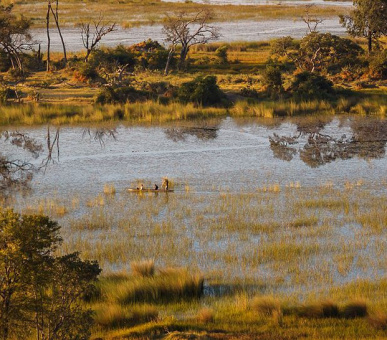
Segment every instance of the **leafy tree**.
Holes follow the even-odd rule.
[[[56,222],[50,221],[47,217],[35,215],[27,215],[23,216],[11,210],[0,210],[0,335],[1,339],[7,339],[13,333],[17,333],[21,331],[25,331],[26,325],[29,318],[28,311],[31,302],[30,297],[32,278],[34,272],[39,272],[39,267],[46,267],[52,258],[52,254],[61,240],[59,233],[59,227]]]
[[[29,32],[30,25],[30,21],[26,19],[22,16],[18,19],[12,12],[13,6],[11,5],[6,7],[0,4],[0,48],[8,57],[13,69],[17,68],[22,71],[23,69],[23,65],[21,56],[24,51],[31,48],[30,41],[31,43],[31,36]]]
[[[38,339],[55,340],[78,340],[87,339],[92,321],[91,311],[83,308],[83,299],[92,292],[96,279],[100,272],[100,268],[96,262],[82,261],[77,252],[57,258],[54,254],[62,239],[59,235],[60,228],[57,223],[42,215],[22,215],[10,210],[0,210],[0,338],[4,340],[15,335],[19,338],[25,338],[27,334],[35,333]]]
[[[286,37],[278,39],[272,44],[271,54],[275,56],[285,57],[292,61],[299,70],[311,72],[327,72],[332,70],[332,65],[338,69],[343,66],[356,64],[358,58],[363,51],[360,46],[348,39],[343,38],[327,33],[322,33],[312,32],[304,37],[298,44],[290,37]]]
[[[372,51],[373,42],[377,42],[380,37],[387,34],[387,0],[354,0],[353,2],[355,9],[348,15],[341,15],[340,20],[342,24],[347,30],[349,34],[355,37],[366,37],[368,44],[368,53]]]

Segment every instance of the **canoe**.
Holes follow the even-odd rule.
[[[174,192],[174,190],[172,189],[167,190],[163,189],[157,189],[159,190],[151,189],[147,189],[145,188],[141,190],[136,188],[128,188],[127,191],[130,192],[135,192],[139,193],[144,192],[156,192],[154,193],[162,192],[166,193],[170,192]]]

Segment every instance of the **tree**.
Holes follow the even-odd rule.
[[[354,0],[353,2],[355,9],[348,15],[340,15],[340,23],[345,27],[350,35],[356,37],[364,37],[367,39],[368,47],[368,53],[371,53],[373,47],[373,43],[378,41],[380,37],[387,34],[387,0]]]
[[[54,19],[61,41],[62,44],[64,57],[63,58],[64,62],[67,63],[67,55],[66,48],[63,36],[60,28],[59,19],[59,15],[58,11],[59,5],[59,0],[48,0],[47,2],[46,23],[46,30],[48,43],[47,50],[47,71],[51,70],[50,69],[50,49],[51,41],[49,29],[50,21],[50,13],[53,15]],[[55,10],[52,4],[54,2],[55,6]]]
[[[214,17],[212,12],[208,10],[200,10],[199,12],[192,14],[184,12],[180,12],[172,16],[167,15],[163,29],[163,31],[167,38],[165,39],[170,43],[169,54],[165,70],[165,74],[168,74],[170,61],[176,49],[177,45],[181,45],[180,58],[178,65],[179,70],[183,67],[188,53],[191,46],[198,44],[204,44],[219,37],[218,29],[214,26],[210,25],[209,23]]]
[[[18,18],[12,13],[13,5],[7,6],[7,7],[0,5],[0,47],[7,55],[11,63],[13,69],[17,68],[23,72],[23,67],[21,55],[26,50],[31,49],[31,36],[29,32],[30,25],[30,21],[26,19],[22,16]]]
[[[312,32],[304,37],[298,44],[290,37],[285,37],[275,40],[272,45],[271,52],[273,56],[285,57],[289,59],[295,64],[297,68],[303,71],[314,72],[327,72],[332,69],[332,66],[338,68],[356,63],[360,55],[363,51],[360,46],[348,39],[343,38],[327,33],[322,33]]]
[[[1,339],[8,339],[11,333],[17,333],[25,330],[29,317],[28,309],[29,309],[32,273],[39,272],[40,267],[47,267],[47,263],[51,261],[52,255],[61,240],[59,233],[59,227],[56,222],[50,221],[47,217],[36,215],[21,215],[11,210],[0,210],[0,335]]]
[[[0,339],[5,340],[15,335],[19,338],[26,338],[26,334],[35,332],[37,339],[45,340],[79,340],[88,338],[92,321],[91,310],[84,308],[84,298],[91,295],[94,289],[94,285],[101,270],[96,262],[85,261],[81,260],[78,253],[74,253],[63,256],[55,256],[55,252],[62,240],[59,234],[60,227],[57,223],[42,215],[22,215],[10,210],[0,210]]]
[[[83,44],[86,49],[85,63],[87,62],[90,55],[93,51],[97,48],[98,44],[104,36],[116,29],[116,25],[115,23],[107,25],[108,24],[103,24],[103,19],[101,15],[98,20],[93,22],[93,28],[91,23],[81,23],[81,35]]]

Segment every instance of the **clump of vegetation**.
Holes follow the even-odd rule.
[[[219,59],[222,64],[227,64],[228,62],[228,53],[229,46],[227,45],[223,45],[216,49],[215,54]]]
[[[296,75],[291,85],[290,90],[294,97],[299,100],[322,99],[331,99],[334,97],[335,93],[332,82],[325,77],[321,75],[314,73],[307,72],[303,72]]]
[[[101,283],[101,291],[102,296],[105,300],[114,301],[121,305],[125,305],[135,303],[167,303],[175,301],[198,299],[203,295],[203,286],[204,280],[202,276],[196,273],[192,274],[183,269],[167,269],[165,270],[160,270],[157,275],[149,276],[130,276],[126,275],[112,276],[105,278]]]
[[[103,88],[95,98],[95,102],[98,104],[103,104],[124,103],[143,102],[151,98],[152,94],[146,91],[138,90],[131,86],[121,87],[112,87],[108,86]]]
[[[226,97],[217,84],[217,78],[214,76],[206,76],[204,77],[200,76],[189,82],[183,83],[180,87],[177,92],[177,96],[180,101],[186,103],[191,102],[197,105],[207,106],[214,105],[218,105],[227,103]]]
[[[152,260],[144,260],[146,261],[136,262],[132,262],[131,265],[132,272],[134,276],[149,277],[150,277],[154,276],[155,272],[155,268],[154,261]]]
[[[269,317],[273,316],[276,312],[280,312],[281,309],[280,302],[272,297],[263,297],[257,296],[252,300],[251,305],[252,310],[258,313],[260,316]]]
[[[215,319],[215,314],[213,310],[209,308],[203,308],[198,311],[196,318],[198,322],[205,324],[209,323],[213,323]]]
[[[366,317],[368,314],[368,309],[367,304],[363,301],[354,301],[344,306],[342,313],[343,317],[347,318],[348,319],[359,318]]]
[[[283,84],[283,80],[281,70],[277,67],[271,66],[267,66],[265,70],[262,75],[262,85],[264,86],[264,90],[269,96],[274,97],[278,96],[278,95],[284,91]]]

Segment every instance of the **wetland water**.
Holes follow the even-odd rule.
[[[231,42],[240,41],[263,41],[286,36],[291,36],[297,38],[301,38],[307,34],[307,29],[305,23],[300,19],[296,20],[288,19],[283,19],[279,20],[271,20],[253,21],[249,20],[241,21],[216,23],[215,26],[219,27],[220,36],[219,41]],[[122,44],[126,46],[132,45],[148,39],[156,40],[161,43],[165,43],[165,36],[162,32],[162,25],[146,25],[127,29],[120,28],[104,37],[101,43],[102,46],[113,47]],[[76,52],[84,49],[79,28],[63,28],[62,33],[68,50]],[[340,24],[338,18],[330,19],[325,20],[319,27],[319,32],[328,32],[338,35],[345,35],[345,30]],[[42,49],[45,50],[47,39],[45,29],[33,29],[32,34],[35,41],[42,44]],[[53,29],[52,33],[51,50],[59,52],[63,50],[58,34]]]
[[[387,160],[385,156],[387,137],[387,121],[374,118],[348,117],[324,117],[268,120],[225,118],[166,126],[117,126],[115,139],[107,137],[102,145],[80,127],[62,127],[60,133],[60,159],[34,177],[31,193],[18,199],[15,205],[33,211],[44,211],[61,222],[66,251],[80,250],[87,258],[97,258],[106,272],[130,268],[130,261],[153,257],[158,265],[175,265],[196,268],[209,277],[227,280],[252,280],[266,292],[293,292],[324,291],[341,284],[361,279],[377,280],[386,277],[387,237],[384,222],[387,217]],[[124,189],[144,183],[146,187],[160,182],[164,175],[174,182],[175,193],[165,194],[129,194]],[[45,144],[46,128],[29,128],[28,133]],[[104,195],[105,184],[115,185],[116,195]],[[2,145],[3,153],[12,152],[10,146]],[[43,155],[32,162],[40,164]]]

